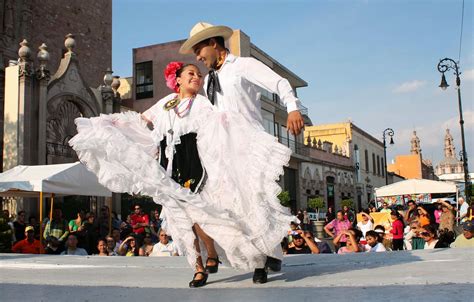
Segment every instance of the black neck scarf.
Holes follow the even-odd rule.
[[[211,70],[210,69],[209,74],[207,89],[207,94],[208,98],[214,106],[215,100],[215,96],[216,92],[221,92],[221,89],[217,73],[215,70]]]

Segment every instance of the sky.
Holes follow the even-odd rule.
[[[388,163],[397,155],[410,154],[410,137],[415,129],[420,140],[423,158],[432,160],[435,166],[444,156],[444,136],[447,127],[452,132],[457,153],[461,152],[461,141],[457,92],[454,86],[455,77],[451,70],[445,74],[450,87],[444,92],[439,87],[441,76],[437,69],[438,60],[448,57],[458,62],[461,73],[461,90],[467,154],[469,159],[473,159],[474,109],[474,37],[473,28],[474,0],[465,0],[462,38],[460,42],[463,0],[248,0],[193,1],[177,0],[113,0],[113,45],[112,49],[114,74],[124,77],[132,76],[132,49],[148,45],[168,42],[187,38],[192,27],[201,21],[242,30],[248,35],[253,43],[308,83],[308,87],[298,88],[298,97],[307,108],[313,125],[349,121],[381,140],[384,129],[393,128],[395,144],[387,147]],[[470,162],[470,170],[474,172],[474,162]]]

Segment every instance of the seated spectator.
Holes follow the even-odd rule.
[[[52,236],[51,236],[46,239],[46,241],[47,245],[45,251],[46,254],[56,255],[60,255],[64,250],[64,248],[63,246],[56,237]]]
[[[16,242],[20,241],[26,238],[26,233],[25,229],[26,227],[25,218],[26,214],[24,210],[18,212],[16,219],[13,223],[14,230],[15,234],[14,233]]]
[[[436,226],[432,224],[429,224],[420,229],[420,234],[422,238],[423,238],[425,242],[424,249],[428,249],[443,248],[448,247],[450,246],[446,246],[443,242],[438,240]]]
[[[325,232],[331,237],[335,238],[338,237],[337,244],[338,245],[335,245],[336,250],[337,250],[341,247],[346,245],[347,240],[346,236],[340,236],[338,235],[343,235],[345,232],[351,228],[351,222],[345,218],[342,211],[338,211],[336,215],[336,219],[335,219],[330,222],[325,226],[324,227]]]
[[[340,248],[337,253],[341,254],[362,252],[366,249],[364,247],[360,245],[359,241],[362,235],[361,231],[357,229],[350,229],[340,234],[333,239],[334,245],[337,245],[339,240],[344,236],[347,238],[346,244],[347,245]]]
[[[361,239],[361,243],[364,244],[365,244],[366,239],[365,236],[367,231],[372,230],[373,230],[373,222],[374,222],[373,218],[369,215],[369,211],[368,210],[365,210],[360,212],[361,216],[362,214],[362,221],[360,221],[358,222],[356,227],[361,231],[363,235]]]
[[[113,250],[117,255],[118,253],[118,249],[120,245],[122,242],[121,237],[121,233],[119,229],[113,229],[112,232],[111,236],[115,243],[115,248],[114,246]]]
[[[29,226],[33,226],[35,231],[35,239],[39,240],[40,238],[40,226],[35,216],[30,216],[28,219],[28,224]]]
[[[372,230],[368,231],[367,232],[365,238],[366,238],[367,244],[365,248],[367,252],[385,252],[386,250],[384,246],[380,241],[379,243],[379,237],[378,233]]]
[[[156,244],[159,240],[159,231],[161,228],[162,221],[160,217],[160,213],[158,209],[154,209],[156,210],[153,210],[150,217],[151,217],[150,222],[150,229],[152,237],[152,242]]]
[[[351,225],[354,225],[356,220],[356,216],[352,210],[346,205],[344,205],[342,210],[345,220],[346,218],[349,222],[350,220]]]
[[[383,202],[382,207],[379,212],[384,213],[388,213],[390,214],[392,210],[389,207],[387,202]]]
[[[290,224],[290,230],[288,232],[287,241],[288,244],[292,244],[293,239],[292,235],[297,233],[298,230],[301,230],[300,226],[295,222],[293,220]]]
[[[116,256],[118,255],[117,250],[118,252],[118,248],[116,242],[112,236],[107,236],[105,239],[106,246],[107,252],[109,256]]]
[[[151,235],[150,233],[145,233],[143,241],[143,245],[140,247],[139,252],[139,256],[149,256],[153,250],[153,247]]]
[[[158,243],[153,246],[153,250],[149,256],[155,256],[153,257],[162,256],[178,256],[179,254],[178,249],[174,243],[169,241],[169,237],[168,236],[165,232],[164,230],[161,230],[159,234],[160,240]]]
[[[137,256],[139,255],[138,240],[134,235],[127,237],[121,244],[119,248],[119,255],[124,256]]]
[[[88,254],[86,250],[82,248],[77,247],[78,241],[77,236],[74,234],[70,234],[67,239],[65,252],[64,250],[61,254],[62,255],[71,255],[84,256],[88,256]]]
[[[451,247],[458,248],[474,248],[474,223],[472,220],[468,220],[462,224],[463,232],[463,233],[459,235],[456,239],[451,245]]]
[[[98,256],[109,256],[109,253],[108,253],[106,240],[102,239],[100,239],[98,243],[97,248],[99,252]]]
[[[412,222],[404,228],[404,245],[406,250],[412,250],[413,248],[413,238],[417,237],[418,235],[417,228],[418,230],[418,222],[416,221],[414,221]],[[424,240],[423,243],[424,245]]]
[[[416,203],[412,200],[407,201],[408,209],[405,213],[404,220],[406,224],[410,224],[410,223],[418,218],[418,212]]]
[[[374,231],[378,234],[379,238],[378,239],[380,243],[382,243],[387,251],[391,251],[391,241],[386,238],[385,227],[382,225],[378,225],[374,227]]]
[[[0,215],[0,253],[6,253],[11,252],[12,242],[14,231],[11,227],[10,224],[9,214],[8,210],[4,210]]]
[[[442,204],[441,200],[435,203],[436,207],[433,214],[434,215],[435,223],[435,224],[439,226],[440,222],[441,213],[443,212],[442,208],[443,204]]]
[[[53,236],[57,238],[62,245],[66,239],[67,238],[69,233],[68,222],[63,218],[62,214],[62,210],[58,208],[57,208],[53,210],[53,214],[52,221],[48,221],[45,227],[45,229],[43,235],[44,239],[49,238],[47,237]]]
[[[322,254],[329,253],[329,254],[333,253],[328,243],[317,238],[312,236],[312,233],[308,231],[305,231],[304,234],[307,238],[314,240],[319,250],[319,253]]]
[[[334,207],[328,207],[328,209],[325,216],[325,224],[327,224],[336,218],[333,208]]]
[[[288,247],[287,252],[287,254],[317,254],[320,252],[318,247],[315,241],[314,241],[310,232],[304,232],[300,230],[298,230],[296,234],[292,236],[293,238],[292,246]]]
[[[130,215],[132,230],[133,228],[133,233],[143,239],[144,236],[147,228],[149,227],[149,217],[147,214],[143,213],[140,205],[139,204],[135,204],[133,210],[134,208],[134,213]]]
[[[95,219],[95,214],[91,212],[89,212],[85,215],[86,220],[83,225],[83,227],[85,234],[85,247],[86,251],[90,254],[97,254],[98,252],[96,249],[96,242],[98,242],[99,236],[98,227],[97,223]]]
[[[31,254],[39,254],[43,252],[43,248],[41,245],[40,241],[35,239],[34,236],[35,236],[34,229],[32,226],[27,226],[25,229],[25,236],[26,238],[17,242],[12,248],[12,252],[14,253]]]

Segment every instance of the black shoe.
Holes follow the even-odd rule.
[[[192,288],[196,288],[204,286],[206,284],[208,276],[208,274],[203,272],[196,272],[194,275],[193,280],[189,283],[189,287]],[[195,279],[198,274],[202,274],[204,276],[202,279],[198,280]]]
[[[206,269],[205,267],[206,272],[211,274],[219,272],[218,271],[218,267],[221,262],[220,262],[218,257],[214,258],[209,258],[207,259],[206,263]],[[207,261],[209,261],[210,260],[215,262],[215,265],[211,265],[213,266],[207,264]]]
[[[274,272],[278,272],[282,270],[281,269],[282,261],[278,259],[270,257],[267,256],[266,263],[265,262],[265,267]]]
[[[253,283],[263,284],[267,282],[267,270],[264,268],[259,268],[255,269],[253,277]]]

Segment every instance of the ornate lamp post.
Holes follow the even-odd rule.
[[[392,145],[394,144],[393,137],[394,133],[393,129],[389,128],[388,128],[383,131],[383,137],[384,155],[385,173],[386,185],[388,185],[388,175],[387,164],[386,147],[387,149],[386,142],[386,136],[389,136],[390,138],[390,145]]]
[[[446,80],[445,76],[445,72],[449,70],[454,70],[454,75],[456,75],[456,83],[458,95],[458,103],[460,120],[459,121],[461,129],[462,149],[462,158],[464,173],[465,192],[466,196],[466,201],[469,205],[470,201],[470,192],[469,179],[468,164],[468,160],[465,143],[464,126],[463,114],[462,107],[460,87],[461,81],[459,75],[460,75],[459,68],[456,62],[449,58],[444,58],[438,63],[437,67],[438,71],[442,73],[441,85],[440,83],[439,87],[445,91],[449,86]]]

